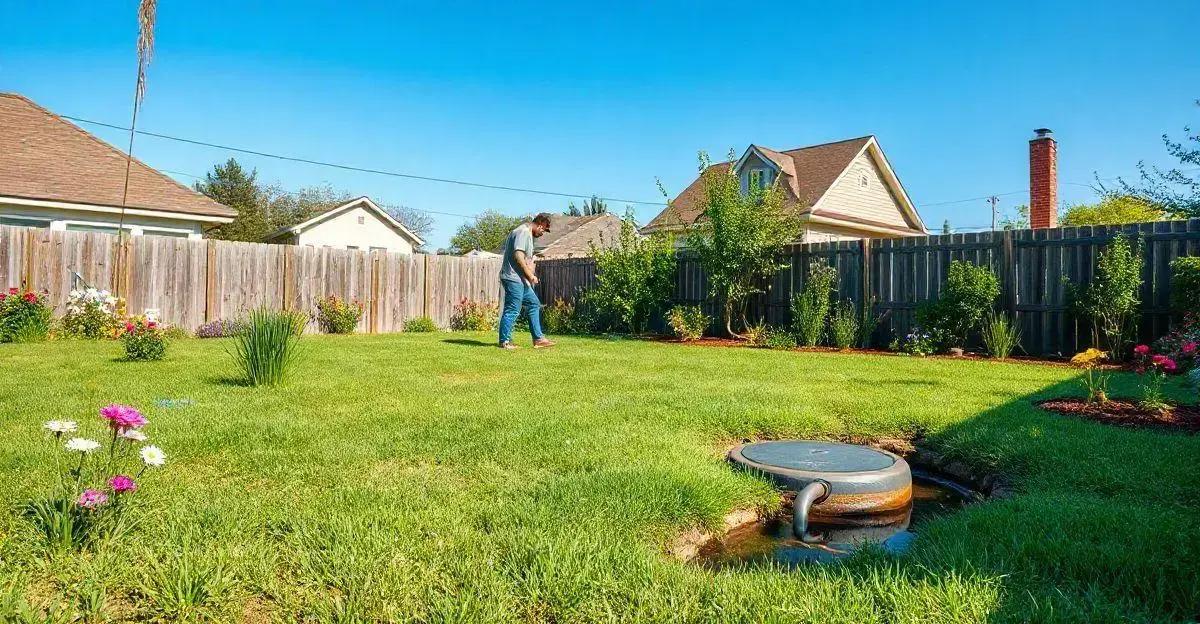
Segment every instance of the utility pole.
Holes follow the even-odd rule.
[[[992,231],[996,231],[997,227],[997,205],[999,200],[997,196],[993,195],[986,200],[991,204],[992,219]]]

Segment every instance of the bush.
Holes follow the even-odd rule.
[[[494,331],[498,328],[499,312],[498,304],[491,304],[473,301],[463,298],[453,309],[450,321],[450,327],[452,331]]]
[[[843,350],[851,349],[860,339],[860,318],[853,301],[845,300],[835,306],[829,324],[831,340],[836,347]]]
[[[791,349],[797,347],[797,340],[796,336],[785,328],[775,327],[769,327],[765,330],[761,345],[771,349]]]
[[[637,234],[632,215],[628,215],[622,222],[620,235],[616,245],[601,249],[593,245],[592,252],[596,265],[596,283],[589,291],[588,301],[591,308],[591,321],[597,324],[595,330],[628,332],[636,334],[645,332],[653,315],[662,310],[668,303],[675,286],[676,258],[673,240],[669,235],[657,234],[644,238]]]
[[[331,334],[349,334],[354,332],[363,315],[363,304],[357,300],[344,300],[338,296],[332,295],[318,301],[317,306],[318,310],[317,321],[324,331]]]
[[[127,322],[121,337],[125,352],[127,361],[154,361],[164,359],[166,348],[166,342],[163,331],[155,322],[147,320],[143,317],[138,317]]]
[[[1197,357],[1200,353],[1200,316],[1189,313],[1184,315],[1183,321],[1173,328],[1171,332],[1154,342],[1153,347],[1155,352],[1166,355],[1175,361],[1183,368],[1194,367]]]
[[[406,332],[421,333],[436,332],[437,328],[432,319],[427,316],[421,316],[406,320],[403,329]]]
[[[52,316],[51,309],[47,302],[47,293],[23,292],[16,288],[10,288],[7,293],[0,293],[0,342],[39,342],[45,340],[49,335]]]
[[[756,324],[747,323],[744,332],[747,346],[754,347],[759,347],[766,346],[766,340],[769,333],[769,328],[763,320]]]
[[[1118,235],[1099,255],[1093,280],[1084,287],[1068,284],[1068,295],[1072,309],[1077,316],[1092,320],[1092,345],[1100,349],[1102,335],[1114,360],[1123,360],[1126,355],[1135,314],[1140,302],[1138,292],[1142,282],[1141,275],[1142,259],[1140,246],[1123,235]]]
[[[667,316],[667,321],[674,335],[682,341],[692,341],[701,338],[711,323],[711,319],[703,310],[701,306],[695,305],[677,305],[670,310]]]
[[[831,296],[837,280],[837,270],[823,262],[817,262],[810,267],[802,292],[792,298],[791,307],[795,336],[801,346],[815,346],[819,344],[825,331],[825,325],[831,306]]]
[[[549,305],[543,305],[541,309],[541,320],[543,330],[549,334],[569,334],[586,332],[586,328],[581,326],[581,320],[578,315],[576,306],[570,301],[559,298]]]
[[[242,324],[243,329],[235,335],[234,347],[231,353],[247,384],[254,386],[276,385],[284,381],[297,356],[299,339],[307,322],[307,316],[297,311],[259,308],[250,313]]]
[[[1020,328],[1004,314],[990,314],[984,323],[981,334],[983,342],[988,354],[993,358],[1004,359],[1008,357],[1019,344],[1021,335]]]
[[[242,326],[237,320],[217,319],[203,324],[195,331],[195,337],[200,338],[217,338],[233,336],[242,330]]]
[[[163,337],[169,340],[175,340],[188,339],[193,337],[191,333],[186,329],[177,325],[162,326]]]
[[[893,351],[922,357],[936,353],[936,345],[934,337],[930,332],[924,330],[919,327],[914,327],[912,331],[901,338],[894,339],[889,346],[889,349]]]
[[[1185,315],[1193,315],[1200,314],[1200,255],[1191,257],[1181,257],[1172,261],[1170,267],[1171,271],[1170,286],[1172,307],[1179,313]]]
[[[928,332],[935,343],[935,348],[942,350],[965,347],[970,333],[979,327],[985,314],[990,311],[1000,293],[999,280],[990,268],[956,260],[951,262],[939,299],[923,303],[916,311],[916,322]]]
[[[67,305],[67,312],[62,321],[62,330],[65,336],[89,339],[111,339],[119,337],[121,328],[120,319],[124,302],[112,296],[108,291],[88,288],[84,290],[74,290],[70,292]]]

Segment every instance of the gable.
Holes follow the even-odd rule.
[[[761,157],[757,151],[752,147],[738,164],[737,172],[742,192],[747,193],[750,188],[751,179],[753,172],[757,172],[763,179],[762,185],[768,186],[774,182],[778,176],[778,167],[772,162]]]
[[[379,248],[406,251],[411,250],[412,246],[408,238],[399,232],[374,211],[361,204],[341,212],[308,227],[298,234],[298,243],[302,245],[327,246],[338,248],[355,247],[362,249]]]
[[[876,223],[905,228],[915,228],[919,226],[906,219],[899,200],[886,180],[881,168],[870,150],[865,150],[852,160],[838,180],[833,184],[815,208],[814,213],[835,218],[844,216]]]

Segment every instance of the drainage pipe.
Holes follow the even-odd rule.
[[[809,512],[812,506],[826,499],[831,492],[830,484],[826,480],[818,479],[809,483],[796,493],[793,508],[793,533],[798,538],[803,539],[807,528]]]

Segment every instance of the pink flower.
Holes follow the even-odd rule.
[[[125,329],[127,333],[133,333],[135,329],[134,323],[128,322],[125,325]]]
[[[1150,347],[1147,345],[1141,344],[1143,345],[1137,345],[1134,349],[1134,353],[1141,355],[1146,355],[1150,353]]]
[[[36,303],[38,298],[36,293],[29,291],[23,296],[23,300],[28,303]]]
[[[1159,366],[1166,372],[1173,372],[1177,369],[1177,365],[1175,361],[1168,357],[1164,357],[1160,363],[1159,361]]]
[[[1196,352],[1197,347],[1197,343],[1193,342],[1188,342],[1182,346],[1182,352],[1186,355],[1191,355]]]
[[[156,322],[152,321],[151,321],[147,323],[147,327],[151,329],[152,329],[156,328],[157,324]]]
[[[131,477],[124,475],[116,475],[109,479],[108,484],[114,492],[119,494],[136,491],[138,487],[135,481]]]
[[[100,416],[108,421],[111,427],[118,430],[133,429],[141,427],[147,424],[148,420],[136,409],[130,406],[117,404],[112,404],[100,409]]]
[[[77,501],[78,506],[88,509],[95,509],[105,504],[108,500],[108,495],[101,491],[93,489],[85,489]]]
[[[14,295],[18,294],[19,291],[17,287],[11,287],[7,290],[9,295]]]

